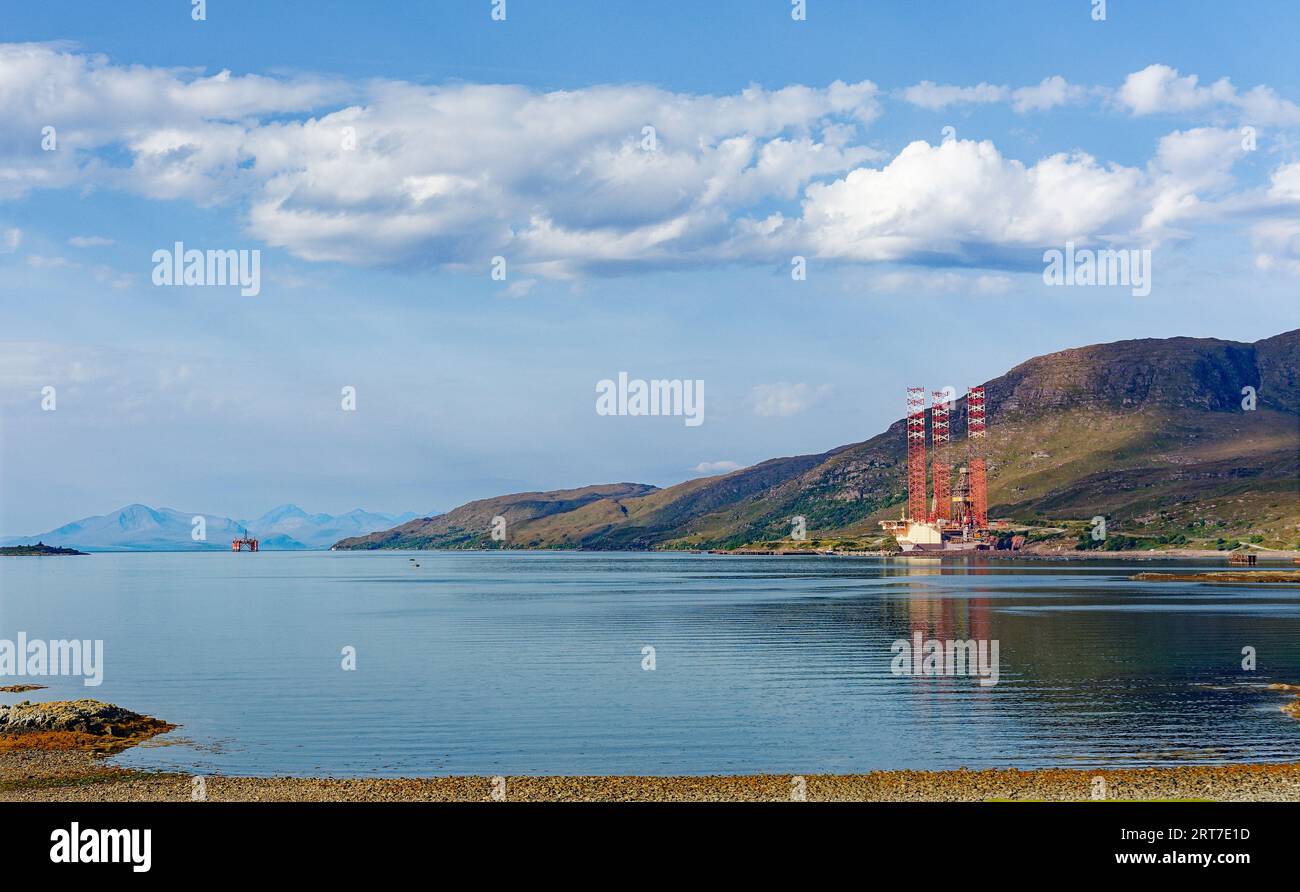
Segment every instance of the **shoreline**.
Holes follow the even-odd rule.
[[[685,548],[611,549],[506,547],[502,548],[383,548],[261,549],[259,553],[309,555],[336,553],[448,554],[527,553],[531,554],[686,555],[761,557],[830,557],[841,558],[862,557],[913,560],[966,560],[970,558],[1004,561],[1108,561],[1192,560],[1214,562],[1230,568],[1248,566],[1229,562],[1227,550],[1178,548],[1113,551],[1095,550],[1011,550],[889,552],[799,548],[772,549],[742,547],[735,549]],[[226,554],[228,549],[114,549],[77,552],[80,556],[149,554],[156,555],[207,554]],[[1300,565],[1300,550],[1260,549],[1251,550],[1259,562]]]
[[[885,553],[881,552],[823,551],[793,549],[780,551],[770,550],[730,550],[691,551],[687,553],[722,556],[831,557],[874,557],[905,560],[954,561],[975,558],[985,560],[1014,561],[1104,561],[1113,560],[1137,562],[1157,560],[1186,560],[1211,561],[1230,569],[1244,567],[1248,565],[1231,563],[1225,556],[1226,552],[1192,549],[1176,549],[1160,551],[1074,551],[1048,552],[988,550],[984,551],[949,552],[927,551]],[[1257,561],[1262,562],[1284,564],[1300,562],[1300,551],[1269,551],[1257,553]],[[629,553],[676,553],[675,549]]]
[[[668,776],[510,776],[502,780],[484,776],[448,776],[396,778],[328,778],[205,776],[203,783],[205,801],[254,802],[480,802],[499,800],[518,802],[893,802],[1086,801],[1098,798],[1115,801],[1187,800],[1228,801],[1300,801],[1300,763],[1159,767],[1155,768],[892,770],[858,774]],[[87,753],[75,751],[16,751],[0,754],[0,802],[111,802],[192,801],[196,783],[190,774],[126,769]],[[1104,797],[1096,796],[1098,778],[1104,778]]]
[[[1262,583],[1300,585],[1300,570],[1286,569],[1258,570],[1235,570],[1230,568],[1213,572],[1183,573],[1176,574],[1170,573],[1143,572],[1130,576],[1132,580],[1148,582],[1204,582],[1227,583]]]

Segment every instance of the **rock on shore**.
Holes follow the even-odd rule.
[[[136,713],[115,705],[91,699],[36,703],[25,701],[11,705],[0,705],[0,749],[83,749],[112,752],[176,727],[163,721]]]

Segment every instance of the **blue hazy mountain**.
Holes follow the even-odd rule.
[[[252,520],[234,519],[217,515],[132,504],[108,514],[84,518],[36,535],[0,539],[0,546],[33,544],[39,541],[89,551],[157,551],[228,550],[232,539],[244,533],[259,539],[261,548],[268,550],[303,550],[324,549],[342,538],[362,535],[409,521],[420,516],[414,513],[392,514],[369,512],[359,509],[340,515],[310,514],[293,504],[281,505]],[[202,517],[206,526],[206,539],[193,539],[195,517]]]

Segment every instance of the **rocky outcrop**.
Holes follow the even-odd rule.
[[[174,725],[107,703],[91,699],[36,703],[25,701],[11,705],[0,705],[0,749],[36,748],[41,749],[95,749],[116,750],[173,729]]]

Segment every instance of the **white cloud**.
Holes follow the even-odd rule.
[[[1300,105],[1280,97],[1273,89],[1260,84],[1247,92],[1238,96],[1235,102],[1241,111],[1241,119],[1243,123],[1284,127],[1293,127],[1300,126]]]
[[[92,182],[121,186],[161,197],[183,197],[211,202],[235,193],[242,178],[238,164],[250,157],[238,152],[241,136],[256,116],[308,111],[328,101],[339,102],[352,92],[340,82],[312,78],[274,79],[256,75],[234,76],[227,70],[207,77],[192,69],[113,65],[104,56],[75,53],[55,44],[0,44],[0,199],[19,197],[31,190]],[[136,155],[136,163],[125,170],[103,163],[88,153],[113,144],[126,144]],[[42,147],[46,127],[53,128],[56,150],[44,151]],[[178,188],[188,170],[188,189]]]
[[[1229,110],[1244,123],[1260,125],[1300,126],[1300,106],[1279,96],[1270,87],[1259,85],[1242,94],[1225,76],[1207,86],[1201,86],[1197,74],[1181,75],[1178,70],[1163,64],[1152,64],[1143,70],[1129,74],[1115,96],[1117,103],[1135,115],[1164,114],[1220,109]]]
[[[772,92],[751,88],[731,97],[703,97],[669,93],[649,87],[601,87],[549,95],[517,87],[471,85],[433,88],[388,84],[367,105],[306,122],[260,131],[251,139],[252,151],[270,176],[252,202],[249,217],[253,233],[302,257],[358,263],[484,263],[495,254],[507,255],[527,271],[556,276],[579,266],[676,259],[715,242],[736,211],[773,198],[793,198],[811,178],[842,172],[875,155],[865,147],[846,146],[838,129],[826,143],[815,134],[825,117],[859,120],[874,118],[874,86],[835,84],[821,91],[798,86]],[[337,137],[344,127],[355,127],[358,143],[354,152],[340,151]],[[653,151],[645,149],[645,126],[655,127]]]
[[[1031,165],[1003,157],[990,141],[951,140],[936,146],[919,141],[912,143],[882,169],[860,168],[833,182],[808,186],[801,219],[778,224],[814,245],[819,257],[864,261],[904,260],[921,257],[942,257],[954,262],[979,262],[992,248],[1037,246],[1087,240],[1100,233],[1130,228],[1143,212],[1143,172],[1116,165],[1105,167],[1084,153],[1051,155]]]
[[[925,80],[900,92],[903,99],[915,105],[931,110],[941,110],[951,105],[972,104],[985,104],[1009,102],[1016,113],[1049,110],[1057,106],[1082,100],[1089,93],[1085,88],[1068,83],[1063,77],[1057,75],[1046,78],[1036,85],[1017,88],[983,82],[973,86],[941,85]]]
[[[1202,108],[1231,99],[1235,92],[1228,78],[1222,78],[1209,87],[1199,86],[1199,77],[1194,74],[1180,76],[1178,70],[1162,64],[1153,64],[1140,71],[1129,74],[1117,94],[1117,100],[1135,115],[1184,111]]]
[[[1252,231],[1252,239],[1256,250],[1255,261],[1257,267],[1262,270],[1282,270],[1294,275],[1300,275],[1300,220],[1292,219],[1276,219],[1257,224]]]
[[[1182,237],[1174,227],[1208,212],[1232,185],[1229,131],[1206,128],[1169,134],[1145,168],[1106,164],[1079,150],[1026,161],[1005,157],[992,142],[913,143],[891,158],[865,143],[863,129],[880,114],[878,89],[868,81],[770,90],[754,86],[729,95],[699,95],[634,84],[545,92],[519,86],[372,81],[360,86],[322,78],[279,78],[118,64],[51,45],[0,44],[0,201],[43,188],[119,189],[158,199],[231,205],[251,237],[304,259],[367,266],[487,270],[493,255],[508,256],[513,280],[506,293],[519,297],[538,279],[574,279],[586,273],[772,261],[797,254],[831,260],[1020,268],[1027,250],[1071,240]],[[1130,74],[1117,99],[1138,115],[1164,108],[1201,110],[1220,105],[1282,119],[1296,108],[1264,86],[1239,94],[1226,79],[1207,87],[1165,65]],[[967,102],[1007,102],[1018,112],[1047,110],[1094,93],[1055,75],[1029,87],[918,85],[902,92],[908,100],[934,109]],[[59,151],[41,152],[35,135],[47,124],[58,129]],[[71,238],[77,248],[105,243],[100,235]],[[975,285],[996,290],[997,279]]]
[[[1175,131],[1160,139],[1156,156],[1149,167],[1152,185],[1149,211],[1142,217],[1141,230],[1156,235],[1179,220],[1206,212],[1202,196],[1224,193],[1233,183],[1231,168],[1245,153],[1239,133],[1232,129],[1197,128],[1186,131]]]
[[[1033,111],[1046,111],[1061,105],[1080,101],[1086,97],[1088,92],[1084,87],[1070,84],[1060,75],[1046,78],[1035,86],[1019,88],[1011,92],[1012,108],[1019,113],[1025,113]]]
[[[1256,266],[1263,270],[1279,270],[1300,276],[1300,161],[1281,166],[1274,171],[1264,200],[1268,209],[1274,215],[1255,224],[1251,230]]]
[[[1157,114],[1208,115],[1221,119],[1226,114],[1244,124],[1287,127],[1300,126],[1300,105],[1281,97],[1267,85],[1259,85],[1245,92],[1239,91],[1226,76],[1203,86],[1197,74],[1184,75],[1170,66],[1157,63],[1129,74],[1120,88],[1072,84],[1060,75],[1049,76],[1036,85],[1016,88],[982,82],[973,86],[945,85],[924,81],[899,92],[903,99],[918,106],[936,111],[955,105],[989,104],[1007,102],[1016,113],[1042,112],[1063,105],[1083,102],[1092,98],[1105,99],[1136,116]]]
[[[1284,165],[1273,172],[1268,193],[1270,198],[1280,202],[1289,202],[1300,203],[1300,161]]]
[[[0,253],[11,253],[16,250],[22,239],[22,230],[15,227],[0,229]]]
[[[830,391],[830,385],[824,384],[814,388],[805,383],[779,383],[755,385],[750,392],[749,403],[753,412],[757,415],[767,417],[787,417],[800,413],[828,395]]]
[[[603,86],[548,93],[517,86],[460,84],[427,86],[381,80],[358,87],[322,79],[285,79],[121,65],[49,45],[0,45],[0,109],[0,170],[0,198],[19,196],[33,189],[68,186],[121,188],[156,199],[184,199],[203,205],[239,201],[249,234],[308,260],[379,266],[479,266],[498,253],[510,257],[513,270],[553,277],[572,276],[578,269],[623,264],[714,263],[737,214],[756,204],[795,199],[812,179],[841,173],[879,156],[860,141],[860,129],[878,116],[877,88],[869,82],[768,90],[755,86],[724,96],[675,93],[648,86]],[[59,151],[40,152],[31,136],[47,124],[58,131]],[[126,150],[130,164],[100,158],[104,149]],[[647,150],[646,126],[654,127],[652,150]]]
[[[923,81],[902,91],[902,98],[913,104],[931,110],[940,110],[954,104],[979,104],[1005,101],[1010,92],[1007,87],[994,85],[982,82],[974,86],[941,85],[928,81]]]
[[[715,475],[728,473],[739,469],[743,466],[736,462],[728,460],[721,460],[723,461],[702,462],[690,470],[699,475]]]
[[[114,244],[114,240],[110,238],[99,236],[73,236],[67,240],[72,246],[84,248],[86,247],[107,246]]]

